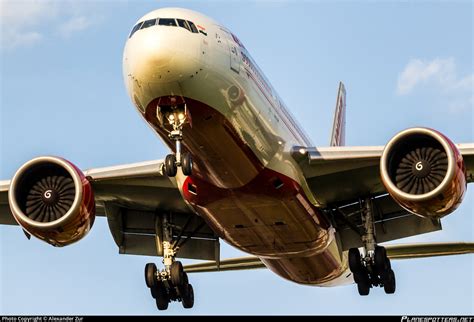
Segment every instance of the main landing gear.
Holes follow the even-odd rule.
[[[182,128],[186,121],[187,117],[186,105],[181,106],[176,106],[166,109],[165,116],[172,128],[168,136],[171,140],[175,142],[176,153],[167,155],[165,159],[164,171],[168,177],[175,177],[177,173],[177,168],[181,167],[182,171],[185,176],[190,176],[192,173],[193,163],[191,155],[189,152],[181,152],[181,145],[183,138]]]
[[[194,303],[194,293],[192,285],[189,282],[187,274],[183,269],[181,262],[175,260],[176,253],[179,248],[177,241],[171,242],[171,226],[166,217],[163,217],[163,239],[162,243],[163,251],[163,260],[164,268],[159,271],[154,263],[148,263],[145,267],[145,278],[146,284],[150,289],[152,297],[155,299],[158,310],[166,310],[170,302],[175,301],[181,301],[184,308],[188,309],[193,307]]]
[[[379,286],[384,288],[385,293],[390,294],[394,294],[396,287],[395,274],[391,268],[391,264],[384,247],[376,245],[375,234],[375,229],[373,219],[372,201],[369,199],[364,202],[364,209],[361,210],[365,233],[362,238],[364,245],[362,255],[358,248],[351,248],[348,254],[349,266],[357,285],[359,294],[365,296],[369,294],[371,287]]]

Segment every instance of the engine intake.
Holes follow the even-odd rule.
[[[426,128],[410,128],[399,133],[390,140],[383,151],[380,166],[382,182],[389,193],[402,207],[415,214],[423,217],[440,218],[454,211],[462,201],[466,188],[466,175],[464,162],[462,156],[456,147],[449,139],[439,132]]]
[[[95,201],[91,185],[84,175],[78,168],[68,161],[57,157],[46,156],[33,159],[24,164],[15,174],[10,184],[9,197],[9,205],[16,221],[30,234],[55,246],[66,246],[83,238],[89,231],[93,224],[95,217]]]

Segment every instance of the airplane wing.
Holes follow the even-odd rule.
[[[322,205],[339,204],[348,201],[356,200],[361,196],[371,196],[386,193],[385,188],[380,178],[380,159],[385,146],[370,146],[324,147],[320,148],[314,147],[305,147],[297,146],[292,148],[291,153],[294,159],[298,161],[301,167],[309,185],[318,202]],[[463,157],[467,170],[467,182],[474,182],[474,144],[470,143],[456,145]]]
[[[429,243],[407,244],[399,244],[385,245],[387,256],[391,259],[401,259],[420,258],[455,255],[468,254],[474,253],[474,243],[451,242],[453,243]],[[265,266],[258,257],[250,256],[246,257],[236,258],[222,260],[219,262],[207,262],[195,264],[192,264],[184,266],[185,271],[189,273],[214,272],[221,271],[232,271],[265,268]]]
[[[174,179],[162,174],[162,160],[145,162],[86,170],[82,172],[89,180],[93,187],[96,205],[96,216],[106,217],[113,238],[119,249],[119,253],[124,254],[155,256],[162,256],[161,244],[157,241],[162,233],[157,225],[157,213],[169,213],[173,216],[172,221],[176,228],[174,236],[186,241],[179,250],[178,257],[209,260],[216,259],[216,250],[219,246],[218,238],[210,228],[185,204]],[[0,181],[0,224],[11,225],[17,225],[9,208],[8,199],[9,181]]]
[[[335,224],[343,250],[362,246],[361,238],[363,225],[360,214],[361,208],[358,202],[359,198],[372,197],[376,211],[374,221],[377,242],[384,242],[435,231],[441,230],[441,220],[426,218],[414,215],[401,207],[387,192],[381,180],[380,167],[383,146],[361,147],[293,147],[291,153],[293,157],[299,164],[305,176],[309,188],[318,202]],[[474,143],[456,145],[463,157],[467,172],[466,176],[467,182],[474,182]]]

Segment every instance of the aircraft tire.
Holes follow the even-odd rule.
[[[350,249],[349,250],[348,257],[349,263],[349,267],[352,273],[358,273],[362,272],[363,269],[360,252],[358,248],[352,248]]]
[[[366,296],[369,294],[370,290],[370,285],[368,281],[369,280],[361,280],[357,285],[358,291],[361,296]]]
[[[181,165],[183,173],[186,176],[190,176],[192,173],[193,166],[192,157],[190,153],[188,152],[184,152],[186,153],[182,153],[181,160]]]
[[[173,154],[168,154],[165,159],[165,164],[164,166],[166,175],[169,177],[175,177],[177,173],[176,158],[177,157]]]
[[[156,285],[156,297],[155,299],[158,310],[166,310],[168,307],[169,303],[169,299],[165,286],[162,282],[161,282]]]
[[[391,294],[395,293],[396,287],[396,283],[394,271],[391,268],[388,273],[387,277],[384,282],[384,290],[386,294]]]
[[[185,279],[183,267],[181,262],[180,261],[176,261],[174,262],[173,262],[170,269],[171,281],[172,284],[177,287],[180,287],[184,285],[186,280]]]
[[[380,246],[376,246],[374,254],[374,262],[376,270],[381,274],[386,271],[390,270],[390,263],[388,258],[387,257],[386,250],[384,247]]]
[[[156,285],[156,276],[157,268],[155,264],[153,263],[147,263],[145,267],[145,279],[147,287],[151,288]]]
[[[183,297],[182,300],[182,304],[185,309],[189,309],[193,307],[194,303],[194,295],[193,288],[191,284],[187,284],[186,292],[185,292]]]

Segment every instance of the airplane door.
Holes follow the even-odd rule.
[[[230,67],[234,72],[239,73],[240,69],[240,62],[241,58],[240,57],[238,45],[233,41],[230,35],[226,33],[230,54]]]

